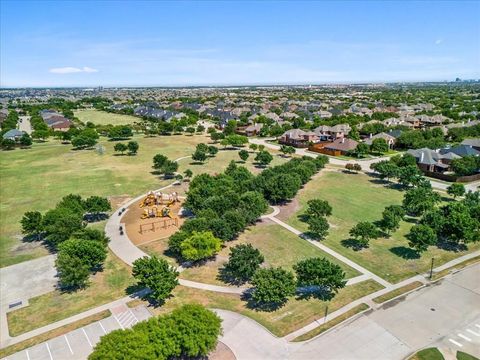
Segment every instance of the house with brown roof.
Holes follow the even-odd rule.
[[[380,138],[385,140],[391,150],[394,147],[397,140],[394,136],[393,136],[384,132],[382,132],[375,135],[370,135],[370,137],[366,139],[365,138],[365,143],[372,146],[373,140],[378,139]]]
[[[351,130],[351,127],[347,124],[337,124],[339,125],[332,126],[322,125],[314,129],[314,133],[318,136],[321,141],[332,141],[337,139],[346,137]]]
[[[279,143],[288,145],[296,147],[308,147],[312,143],[318,142],[319,138],[315,132],[308,131],[304,131],[300,129],[292,129],[287,131],[278,138]]]
[[[314,144],[309,147],[309,150],[320,153],[333,156],[346,155],[357,148],[358,142],[352,139],[347,138],[343,137],[344,138],[339,138],[331,142],[327,143],[320,143]]]

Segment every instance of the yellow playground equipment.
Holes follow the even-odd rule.
[[[160,192],[156,192],[150,191],[145,198],[141,201],[139,205],[141,208],[145,207],[149,207],[157,205],[164,205],[169,206],[179,201],[177,192],[172,192],[174,193],[170,194]]]
[[[168,217],[173,218],[171,212],[170,206],[166,206],[162,208],[155,207],[147,209],[144,209],[142,216],[141,214],[141,219],[151,218],[160,217]]]

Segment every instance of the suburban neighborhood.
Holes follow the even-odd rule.
[[[259,2],[68,1],[24,1],[1,2],[0,152],[0,359],[178,360],[183,359],[239,360],[293,359],[298,360],[480,360],[480,88],[478,23],[479,3],[466,1],[393,2],[283,1]]]

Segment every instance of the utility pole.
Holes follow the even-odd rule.
[[[430,280],[432,280],[433,273],[434,259],[432,256],[431,262],[430,277],[429,276]]]

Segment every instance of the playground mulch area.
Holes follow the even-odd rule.
[[[143,214],[145,208],[140,208],[138,201],[130,206],[120,222],[125,223],[125,231],[130,240],[136,245],[140,245],[160,239],[169,237],[178,230],[178,229],[184,222],[185,218],[178,216],[178,214],[182,205],[181,202],[177,202],[170,206],[172,217],[178,219],[176,227],[174,224],[174,220],[168,217],[160,217],[141,219],[141,215]],[[142,231],[139,230],[142,225]]]

